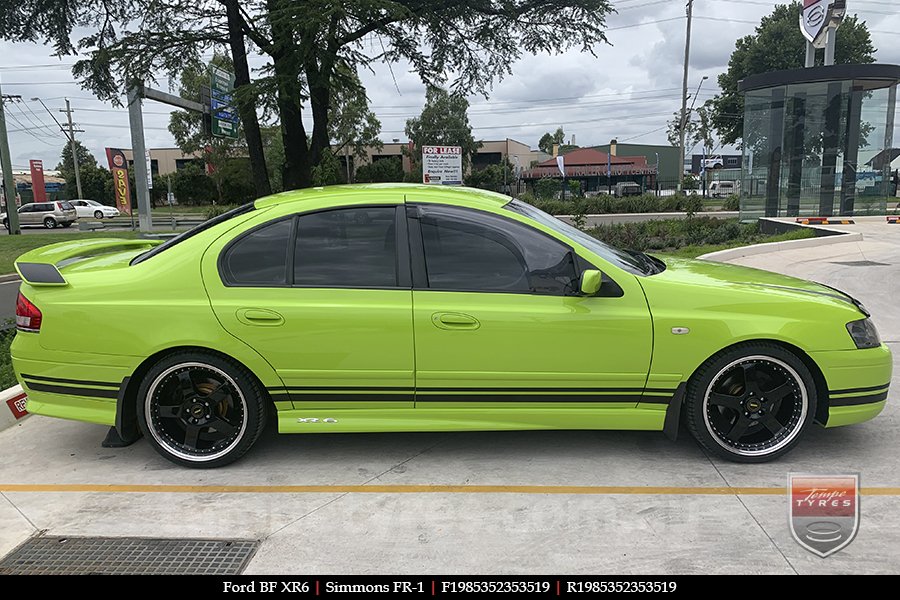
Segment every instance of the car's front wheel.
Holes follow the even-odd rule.
[[[47,228],[49,229],[53,229],[57,226],[57,222],[54,218],[50,217],[46,217],[43,221],[43,225]]]
[[[244,367],[228,359],[210,354],[191,352],[180,352],[162,359],[152,367],[143,380],[138,391],[138,421],[144,435],[161,455],[179,465],[197,468],[211,468],[226,465],[238,459],[250,449],[264,428],[266,416],[265,393],[256,380]]]
[[[94,217],[99,220],[101,220],[103,217],[103,213],[99,210],[98,210],[94,212]]]
[[[685,416],[689,430],[705,449],[721,457],[737,462],[754,463],[772,460],[790,451],[813,422],[817,401],[816,389],[812,375],[802,360],[786,349],[776,344],[762,342],[743,344],[715,355],[700,367],[689,382],[685,402]]]

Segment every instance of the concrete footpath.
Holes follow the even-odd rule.
[[[884,414],[869,423],[827,431],[817,428],[784,460],[761,465],[738,465],[709,457],[687,436],[672,444],[659,432],[540,432],[278,436],[269,429],[248,457],[228,468],[205,472],[178,468],[158,457],[144,441],[124,449],[102,449],[103,427],[32,416],[0,434],[0,557],[40,530],[56,535],[201,537],[258,539],[262,542],[246,573],[267,573],[896,573],[900,570],[900,385],[896,376]],[[848,291],[869,306],[884,338],[900,357],[900,322],[895,318],[900,290],[900,227],[868,222],[855,228],[863,233],[863,240],[792,249],[735,259],[740,263],[813,279]],[[785,483],[788,472],[860,473],[863,490],[860,533],[850,546],[825,560],[807,552],[792,539],[788,528]]]

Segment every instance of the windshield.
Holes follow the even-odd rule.
[[[651,266],[655,264],[646,254],[632,251],[628,252],[611,246],[523,201],[512,199],[504,208],[527,217],[544,225],[570,238],[607,261],[630,273],[637,275],[645,275],[657,273],[662,270],[657,264],[656,269]]]
[[[204,222],[199,225],[172,238],[146,252],[135,257],[130,264],[133,265],[138,264],[161,253],[174,246],[194,236],[232,218],[250,211],[254,209],[254,203],[251,202],[231,210]]]

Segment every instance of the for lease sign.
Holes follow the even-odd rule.
[[[458,146],[422,146],[423,183],[435,185],[462,185],[462,148]]]

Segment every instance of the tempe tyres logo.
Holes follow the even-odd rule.
[[[829,476],[800,474],[790,474],[788,484],[790,506],[789,515],[792,535],[801,546],[823,558],[835,553],[848,545],[854,538],[858,530],[859,520],[859,478],[858,474]]]

